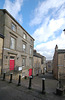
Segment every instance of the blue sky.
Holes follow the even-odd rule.
[[[63,29],[65,29],[65,0],[1,0],[0,5],[0,9],[7,9],[12,16],[17,20],[30,35],[35,39],[34,48],[40,53],[44,56],[46,56],[47,60],[52,59],[54,52],[55,45],[57,44],[59,49],[65,49],[65,34],[63,33]]]

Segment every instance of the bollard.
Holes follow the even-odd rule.
[[[10,73],[10,82],[8,83],[12,83],[12,77],[13,73]]]
[[[32,76],[30,76],[29,79],[29,85],[28,89],[31,89],[31,82]]]
[[[45,78],[42,78],[42,93],[45,94]]]
[[[3,81],[5,81],[5,76],[6,72],[4,72],[3,75]]]
[[[62,88],[61,80],[59,80],[59,88]]]
[[[21,75],[19,75],[18,86],[21,86]]]

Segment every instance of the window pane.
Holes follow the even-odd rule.
[[[30,39],[32,45],[33,42],[33,41],[34,40]]]
[[[23,35],[24,39],[26,38],[24,33],[24,37]]]
[[[24,57],[22,60],[22,66],[25,66],[26,65],[26,61]]]
[[[24,43],[23,45],[23,51],[27,50],[26,49],[26,45]]]
[[[25,50],[25,45],[23,43],[23,47]]]
[[[26,34],[23,34],[23,38],[26,39]]]
[[[32,48],[30,48],[30,54],[32,54]]]
[[[12,22],[12,27],[11,27],[13,31],[17,32],[16,31],[16,24],[15,26]]]
[[[15,39],[11,37],[11,42],[10,47],[11,49],[15,49]]]
[[[32,58],[29,58],[29,63],[31,67],[32,65]]]

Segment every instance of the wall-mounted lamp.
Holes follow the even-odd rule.
[[[17,61],[19,58],[20,57],[17,57]]]
[[[65,29],[63,30],[64,32],[65,35]]]

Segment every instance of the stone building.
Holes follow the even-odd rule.
[[[40,58],[42,59],[41,64],[42,73],[46,73],[46,58],[47,57],[43,56]]]
[[[48,71],[52,71],[53,70],[52,65],[52,60],[48,60],[47,62],[46,60],[46,69],[47,73]]]
[[[2,58],[3,54],[3,41],[4,37],[1,33],[0,36],[0,73],[1,75],[1,70],[3,62],[3,56]]]
[[[33,74],[34,76],[39,74],[44,73],[44,71],[46,59],[43,58],[46,58],[38,53],[36,52],[38,51],[34,50],[33,55]]]
[[[31,72],[32,71],[33,63],[33,52],[34,44],[34,40],[30,34],[18,23],[8,11],[4,9],[0,9],[0,33],[5,36],[3,43],[3,64],[1,68],[2,71],[10,72],[14,70],[21,70],[22,72],[22,77],[27,76],[29,76],[30,72],[29,72],[31,68]]]
[[[58,46],[56,45],[54,54],[53,59],[53,74],[56,79],[65,79],[65,49],[58,49]]]

